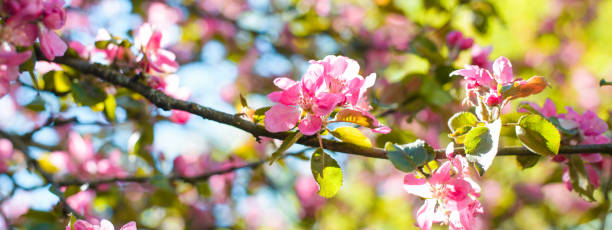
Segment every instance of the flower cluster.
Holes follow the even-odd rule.
[[[424,204],[417,210],[417,224],[421,229],[430,230],[433,223],[439,223],[448,224],[450,229],[471,229],[474,224],[475,217],[483,213],[483,209],[480,203],[477,199],[480,195],[480,188],[469,176],[469,172],[467,159],[460,155],[455,156],[453,152],[455,144],[451,143],[447,148],[446,153],[449,160],[433,171],[430,177],[426,179],[421,176],[414,173],[407,174],[404,179],[404,187],[407,192],[425,198]]]
[[[554,103],[548,98],[541,108],[536,103],[529,103],[530,106],[539,112],[544,116],[548,118],[556,118],[559,122],[560,128],[568,132],[575,131],[575,135],[566,135],[563,142],[570,145],[583,144],[606,144],[611,142],[611,139],[604,135],[608,127],[605,121],[598,117],[597,114],[590,110],[580,114],[575,111],[570,107],[566,107],[567,113],[563,114],[559,114]],[[589,164],[585,164],[585,169],[588,175],[589,180],[596,189],[599,184],[599,177],[596,170],[591,164],[596,164],[602,162],[603,158],[599,153],[592,154],[580,154],[581,159]],[[567,166],[563,172],[562,179],[569,191],[572,190],[572,186],[568,168]],[[568,163],[568,159],[562,155],[558,155],[552,158],[555,162]],[[526,112],[523,108],[518,112]]]
[[[271,101],[279,103],[265,113],[265,128],[271,132],[283,132],[294,128],[299,121],[298,129],[305,135],[312,135],[318,132],[325,124],[329,115],[338,107],[354,110],[359,112],[373,121],[372,127],[375,132],[388,133],[390,129],[379,124],[368,111],[371,109],[365,93],[374,84],[376,77],[374,72],[365,78],[359,75],[359,63],[349,58],[341,56],[327,56],[323,60],[311,61],[309,66],[301,81],[297,81],[287,78],[278,78],[274,80],[274,84],[283,90],[270,93],[268,97]]]
[[[466,87],[466,98],[464,103],[474,106],[478,106],[480,101],[484,102],[488,106],[501,106],[503,101],[539,93],[545,88],[547,84],[543,77],[535,76],[527,80],[518,79],[514,79],[511,62],[504,56],[498,58],[493,62],[492,71],[475,65],[466,65],[464,69],[454,71],[450,75],[462,75],[467,82]]]
[[[41,50],[47,59],[52,60],[57,56],[61,56],[65,53],[67,46],[60,38],[54,30],[61,29],[64,25],[66,21],[66,14],[63,8],[65,4],[63,0],[8,0],[3,2],[0,13],[7,16],[0,21],[0,96],[5,95],[8,91],[11,82],[16,80],[19,74],[19,66],[30,58],[33,52],[29,49],[21,52],[16,51],[18,47],[31,47],[38,37]]]
[[[53,173],[70,173],[78,176],[82,178],[88,178],[89,176],[106,177],[123,177],[127,175],[121,166],[121,152],[117,150],[110,152],[108,158],[103,157],[95,153],[92,143],[89,139],[83,139],[78,133],[72,132],[68,136],[68,151],[56,151],[42,156],[40,160],[41,166],[47,171]]]

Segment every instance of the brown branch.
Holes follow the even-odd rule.
[[[216,170],[214,170],[195,176],[189,177],[175,174],[167,176],[167,179],[172,180],[181,180],[190,183],[194,183],[206,180],[213,176],[218,175],[226,174],[241,169],[252,168],[256,168],[269,162],[269,158],[249,163],[239,166],[234,166]],[[92,180],[82,180],[74,179],[58,181],[56,185],[61,186],[80,185],[87,184],[90,186],[95,187],[102,184],[106,184],[120,182],[146,183],[153,179],[152,177],[124,177],[120,178],[111,178]],[[304,153],[303,152],[283,154],[280,158],[282,159],[291,156],[295,156]]]
[[[21,139],[7,133],[0,129],[0,136],[7,139],[12,143],[14,147],[20,151],[26,159],[28,165],[30,166],[40,174],[46,182],[51,184],[50,192],[54,193],[58,197],[63,209],[67,213],[71,213],[81,220],[85,218],[77,212],[67,203],[65,195],[57,188],[59,188],[53,179],[53,175],[50,174],[43,170],[37,160],[31,157],[27,146]]]
[[[55,62],[69,66],[81,72],[92,75],[105,81],[115,85],[127,88],[143,96],[153,104],[160,108],[167,110],[175,109],[185,111],[203,118],[211,120],[238,128],[251,134],[256,137],[263,136],[283,140],[289,135],[289,132],[273,133],[267,131],[264,127],[243,119],[238,116],[218,111],[211,108],[187,101],[175,99],[136,80],[120,73],[103,65],[95,63],[93,64],[81,59],[66,57],[56,58]],[[384,149],[378,148],[368,148],[348,143],[329,140],[323,140],[323,147],[328,150],[367,157],[386,159],[386,153]],[[595,153],[612,154],[612,144],[604,144],[600,145],[561,146],[559,154]],[[536,155],[523,147],[505,147],[499,149],[498,155],[502,156],[511,155]],[[307,146],[316,147],[320,147],[317,139],[312,136],[306,136],[299,139],[297,143]],[[444,156],[444,149],[435,150],[439,156]],[[463,153],[463,148],[457,148],[456,153]]]

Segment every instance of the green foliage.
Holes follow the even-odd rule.
[[[434,160],[436,155],[432,147],[430,146],[422,140],[416,140],[415,142],[403,145],[399,145],[388,142],[385,146],[385,150],[387,151],[387,156],[394,166],[399,170],[405,172],[411,172],[433,160]]]
[[[298,140],[303,136],[301,132],[297,131],[296,131],[287,136],[283,142],[275,152],[273,152],[270,158],[269,163],[271,165],[282,156],[283,152],[284,154],[288,148],[289,148]]]
[[[448,121],[448,126],[451,131],[450,137],[455,139],[456,144],[461,144],[464,142],[465,136],[477,123],[477,117],[473,114],[469,112],[460,112],[453,115]]]
[[[81,105],[88,106],[93,106],[99,103],[104,102],[107,96],[103,89],[98,86],[97,85],[85,82],[81,82],[75,83],[73,82],[71,87],[72,89],[71,93],[75,101]]]
[[[539,156],[519,155],[521,156],[516,156],[516,159],[517,163],[521,169],[526,169],[535,166],[541,157]]]
[[[540,155],[547,156],[555,155],[558,153],[561,139],[560,133],[554,125],[543,117],[535,114],[529,114],[521,117],[518,122],[518,126],[516,126],[516,132],[517,136],[523,145],[531,151]]]
[[[369,138],[364,135],[359,129],[352,127],[348,126],[345,126],[334,129],[331,133],[333,136],[345,142],[365,147],[372,147],[372,144]]]
[[[575,191],[582,196],[591,201],[594,201],[595,199],[593,195],[595,189],[593,184],[591,184],[589,178],[588,173],[585,167],[585,164],[579,156],[572,155],[569,159],[568,166],[571,184],[574,191]]]
[[[498,149],[501,126],[501,120],[499,119],[491,123],[484,126],[473,128],[466,134],[464,147],[468,161],[476,163],[474,165],[479,175],[483,175],[486,170],[490,167],[497,153]]]
[[[318,194],[326,198],[330,198],[334,196],[340,189],[342,185],[343,181],[343,175],[342,170],[336,161],[330,156],[326,153],[319,147],[313,154],[311,158],[311,170],[313,175],[319,186],[319,190]]]

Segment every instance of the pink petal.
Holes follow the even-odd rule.
[[[590,164],[586,164],[584,165],[589,179],[589,182],[595,187],[593,188],[598,188],[599,186],[599,176],[596,170]]]
[[[40,46],[43,53],[48,60],[53,60],[57,56],[63,56],[67,48],[67,44],[52,30],[45,31],[41,31],[41,36],[39,37],[40,41]]]
[[[566,167],[563,171],[562,178],[562,182],[564,183],[566,188],[570,191],[573,189],[571,182],[571,179],[569,173],[568,167]]]
[[[268,98],[273,102],[280,102],[281,98],[282,98],[283,92],[281,91],[277,91],[273,92],[267,95]]]
[[[495,80],[499,83],[503,85],[507,84],[512,82],[513,78],[513,75],[512,66],[510,62],[507,58],[502,56],[495,60],[493,64],[493,68]]]
[[[418,178],[412,173],[408,174],[404,177],[404,190],[405,190],[409,193],[416,195],[423,198],[432,198],[433,195],[431,186],[427,181],[426,179],[422,178]]]
[[[289,78],[283,77],[279,77],[281,78],[277,78],[274,80],[274,84],[281,89],[286,90],[290,87],[297,83],[293,80]]]
[[[437,204],[437,200],[435,199],[426,199],[424,203],[419,209],[417,212],[417,224],[421,229],[422,230],[430,230],[435,216],[435,209]]]
[[[557,115],[556,107],[553,101],[549,98],[547,98],[547,99],[543,105],[541,111],[540,111],[544,116],[548,117],[552,117]]]
[[[114,230],[114,225],[109,221],[105,219],[104,219],[100,222],[100,226],[99,230]]]
[[[313,108],[313,113],[318,116],[324,116],[330,113],[335,109],[336,105],[344,100],[344,96],[340,95],[341,94],[325,93],[321,93],[316,97],[315,101],[315,105]]]
[[[93,146],[91,142],[91,141],[83,139],[79,134],[75,132],[71,132],[69,135],[68,140],[68,148],[71,155],[76,158],[79,162],[83,162],[89,159],[93,158],[94,152]]]
[[[91,224],[86,221],[82,220],[78,220],[74,223],[73,228],[74,226],[74,230],[95,230],[96,228]]]
[[[137,230],[137,227],[136,222],[132,221],[130,222],[129,222],[121,227],[120,230]]]
[[[430,179],[430,183],[435,186],[437,184],[445,184],[450,178],[450,174],[451,166],[452,168],[451,162],[448,161],[441,165],[438,169],[436,169]]]
[[[266,130],[270,132],[284,132],[289,130],[293,128],[300,118],[301,112],[300,110],[294,107],[289,106],[281,104],[278,104],[270,108],[265,114],[264,122]]]
[[[310,114],[308,114],[306,118],[301,121],[299,125],[299,130],[305,135],[312,135],[318,132],[321,128],[322,121],[320,117]]]

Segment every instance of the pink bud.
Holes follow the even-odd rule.
[[[459,44],[457,44],[463,37],[463,36],[461,32],[455,30],[450,32],[449,32],[446,37],[446,41],[448,46],[455,46]]]
[[[63,27],[66,21],[66,14],[64,10],[60,8],[54,8],[49,14],[45,14],[43,21],[44,25],[50,29],[59,29]]]
[[[459,40],[458,45],[461,50],[465,50],[471,48],[474,42],[475,41],[471,38],[464,38]]]

